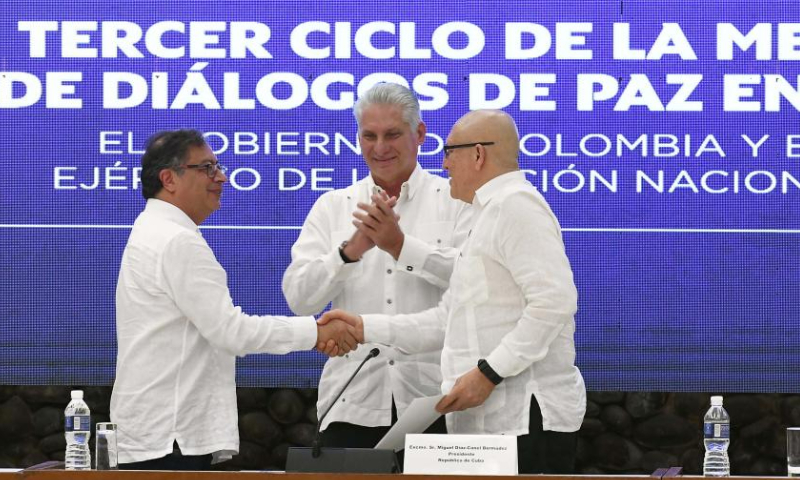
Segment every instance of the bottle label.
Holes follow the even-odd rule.
[[[91,431],[91,415],[76,415],[74,416],[65,416],[65,432],[82,431]]]
[[[730,425],[726,423],[717,423],[706,422],[704,425],[704,438],[721,438],[726,439],[730,438],[729,429],[730,429]]]

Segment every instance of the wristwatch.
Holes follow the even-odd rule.
[[[477,365],[482,374],[488,378],[494,385],[498,385],[504,380],[488,363],[485,359],[480,359]]]
[[[344,252],[344,248],[347,246],[348,242],[346,239],[345,241],[343,241],[339,247],[339,253],[341,258],[345,264],[354,263],[359,261],[357,259],[355,260],[348,258]]]

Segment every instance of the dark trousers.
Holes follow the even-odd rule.
[[[541,410],[536,399],[532,396],[531,400],[529,430],[528,435],[517,436],[518,458],[518,468],[519,474],[573,474],[575,469],[575,461],[578,432],[567,433],[548,431],[543,431]]]
[[[388,431],[391,427],[387,426],[373,427],[368,427],[342,422],[332,422],[321,435],[321,443],[325,447],[373,448]],[[423,433],[447,434],[445,421],[445,417],[441,416],[430,426]],[[393,400],[392,405],[392,426],[397,420],[397,414],[396,407]],[[403,450],[397,453],[399,463],[402,469],[403,461]]]
[[[210,470],[212,458],[211,454],[196,456],[183,456],[176,442],[174,443],[173,452],[161,458],[137,462],[123,464],[119,464],[119,470],[151,470],[184,471],[206,471]]]

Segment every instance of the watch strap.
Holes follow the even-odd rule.
[[[504,380],[488,363],[485,359],[480,359],[477,366],[483,375],[487,377],[494,385],[498,385]]]
[[[348,258],[344,252],[344,248],[348,245],[348,241],[346,240],[341,243],[341,244],[338,249],[340,256],[342,260],[345,264],[354,263],[358,262],[358,259],[355,260]]]

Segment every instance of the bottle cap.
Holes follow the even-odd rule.
[[[712,396],[711,399],[711,405],[714,406],[722,406],[723,404],[723,397],[721,396]]]
[[[81,390],[72,390],[71,393],[71,398],[74,399],[83,399],[83,391]]]

